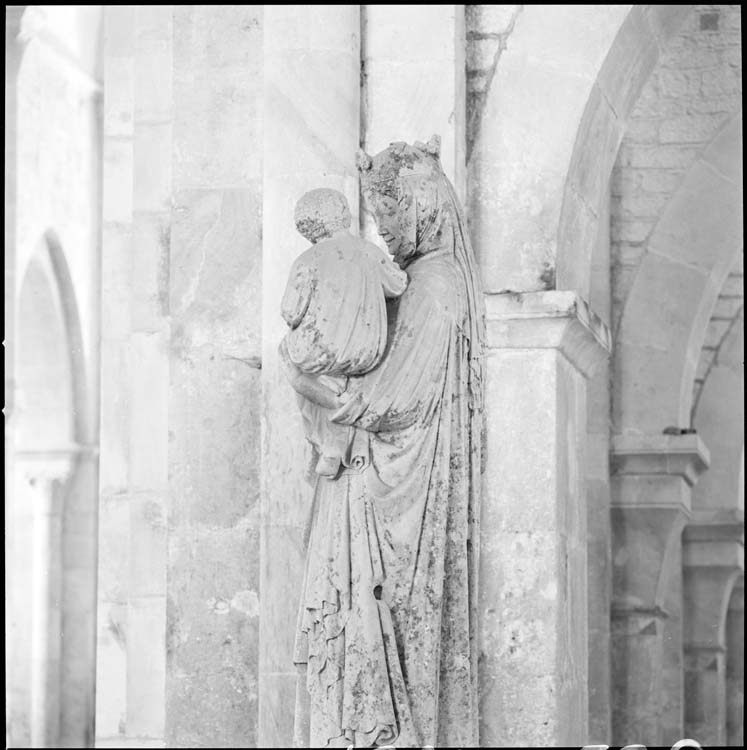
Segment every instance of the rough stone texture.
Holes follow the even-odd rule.
[[[360,57],[360,6],[341,6],[265,6],[263,39],[264,101],[262,196],[262,390],[261,566],[260,583],[262,614],[260,623],[258,744],[265,747],[290,746],[293,736],[293,707],[295,702],[297,674],[293,665],[293,638],[303,566],[303,529],[310,503],[309,485],[303,480],[304,452],[303,430],[292,390],[281,371],[277,348],[287,328],[280,314],[280,305],[291,264],[307,244],[294,227],[293,212],[296,201],[309,189],[329,186],[346,194],[355,227],[358,223],[358,192],[355,153],[359,145]]]
[[[521,295],[491,295],[487,297],[488,345],[486,408],[488,414],[487,461],[482,519],[480,610],[482,614],[481,743],[496,745],[571,745],[586,742],[588,736],[587,553],[585,492],[586,392],[584,377],[602,361],[609,342],[603,325],[569,293],[547,292]],[[533,441],[516,441],[517,433],[534,435]],[[525,372],[534,373],[527,382]]]
[[[733,29],[739,27],[740,5],[708,6],[692,6],[680,31],[666,43],[657,66],[642,91],[630,118],[612,175],[613,327],[616,331],[649,238],[665,205],[670,201],[699,153],[733,112],[739,109],[741,100],[740,34]],[[715,8],[720,18],[718,30],[701,30],[699,21],[701,14]]]
[[[726,744],[733,746],[742,746],[744,741],[744,582],[743,577],[735,584],[730,601],[727,614],[726,631],[726,698],[727,702],[726,711]]]
[[[261,153],[262,8],[258,6],[173,6],[173,188],[168,224],[158,233],[168,250],[164,266],[153,269],[162,286],[155,303],[170,313],[171,337],[169,346],[168,541],[166,632],[165,739],[170,747],[243,747],[257,745],[257,679],[259,615],[259,441],[261,300]]]
[[[468,176],[470,227],[487,292],[555,289],[555,262],[563,198],[570,162],[582,117],[590,97],[602,95],[593,89],[598,73],[631,7],[623,5],[598,7],[584,6],[526,6],[515,17],[513,27],[491,22],[489,13],[477,18],[477,35],[497,34],[496,55],[505,46],[495,67],[482,68],[488,55],[471,55],[472,64],[488,72],[472,77],[470,123],[482,122],[472,145]],[[568,222],[566,243],[574,236],[573,254],[588,276],[590,260],[586,255],[596,237],[596,215],[581,205]],[[610,135],[604,124],[591,122],[586,145],[588,173],[595,177],[603,165]],[[637,66],[637,48],[629,55],[623,51],[621,59]],[[588,283],[567,285],[588,298]],[[484,82],[487,92],[476,93]],[[588,235],[583,242],[577,241],[584,232]]]
[[[735,113],[719,130],[688,170],[680,186],[656,221],[652,233],[641,246],[643,251],[633,271],[633,279],[620,316],[619,281],[613,274],[613,323],[617,321],[613,407],[613,425],[617,432],[645,430],[655,434],[670,426],[683,427],[690,422],[692,386],[701,349],[713,308],[736,254],[742,250],[741,113]],[[684,305],[682,299],[692,300],[692,304]]]

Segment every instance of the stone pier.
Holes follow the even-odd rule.
[[[684,727],[686,736],[695,738],[704,745],[725,745],[727,740],[727,613],[734,583],[737,577],[744,569],[743,523],[730,512],[701,511],[694,514],[683,535],[684,619],[684,661],[685,695]]]
[[[585,744],[588,729],[587,562],[585,467],[586,419],[586,379],[605,358],[610,346],[608,329],[572,291],[487,295],[488,352],[486,401],[487,421],[487,457],[482,514],[480,582],[481,654],[481,744],[500,746],[523,744],[542,746]]]
[[[293,645],[304,563],[303,530],[311,507],[312,489],[303,479],[305,440],[293,392],[280,369],[278,346],[287,329],[279,308],[292,262],[309,244],[295,229],[293,218],[294,203],[308,190],[324,186],[342,191],[349,201],[355,227],[358,220],[358,180],[354,157],[358,146],[360,85],[359,6],[264,6],[264,36],[263,145],[257,150],[264,154],[262,181],[262,396],[261,561],[260,586],[262,609],[259,637],[259,707],[258,746],[285,747],[292,745],[297,676],[293,663]]]
[[[669,632],[666,647],[664,635],[668,617],[680,618],[680,611],[668,612],[664,607],[677,605],[667,594],[680,574],[681,532],[690,515],[692,486],[708,465],[708,451],[697,435],[648,435],[626,434],[613,437],[612,467],[613,592],[611,641],[613,683],[612,741],[617,743],[645,741],[652,744],[662,744],[662,674],[666,660],[663,653],[682,650],[676,629]]]

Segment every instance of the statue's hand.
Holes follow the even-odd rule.
[[[279,353],[284,372],[294,390],[308,400],[325,408],[335,410],[340,408],[343,404],[336,392],[322,384],[316,376],[309,375],[301,371],[290,359],[288,354],[285,339],[279,346]]]

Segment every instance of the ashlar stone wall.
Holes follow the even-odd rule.
[[[613,304],[612,329],[617,329],[624,306],[647,242],[663,210],[679,187],[687,171],[724,122],[741,106],[741,13],[739,5],[698,5],[693,7],[680,30],[668,43],[656,68],[646,84],[631,117],[612,175],[611,231]]]

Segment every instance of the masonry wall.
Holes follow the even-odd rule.
[[[627,128],[612,175],[611,192],[612,293],[613,297],[612,327],[615,332],[638,267],[650,236],[662,211],[677,190],[688,169],[719,128],[741,105],[741,14],[739,5],[698,5],[693,7],[680,30],[667,44],[656,68],[643,89]]]

